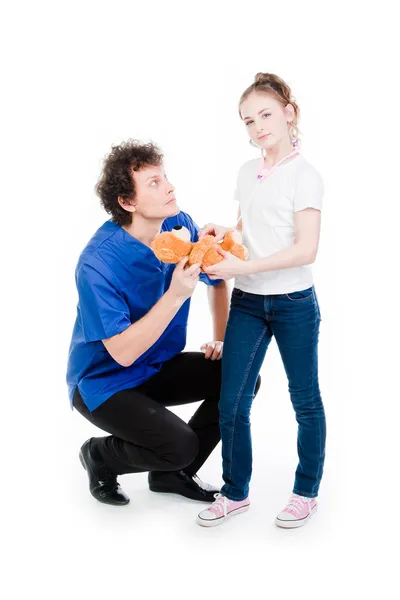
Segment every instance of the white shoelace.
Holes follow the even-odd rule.
[[[292,496],[290,499],[288,504],[285,510],[288,511],[292,511],[297,515],[298,515],[303,507],[303,503],[305,503],[309,504],[310,500],[309,498]]]
[[[219,510],[222,508],[224,516],[225,517],[227,516],[228,498],[219,493],[215,494],[216,499],[212,505],[214,507],[218,509]]]

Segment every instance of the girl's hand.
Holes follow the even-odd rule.
[[[229,252],[227,252],[218,247],[217,251],[224,257],[223,261],[204,269],[205,273],[213,280],[222,279],[226,281],[232,278],[250,274],[251,265],[251,261],[244,261],[236,257]]]
[[[212,223],[208,223],[201,228],[198,234],[198,238],[199,240],[206,235],[215,235],[215,241],[217,242],[223,239],[229,229],[229,228],[217,225]]]

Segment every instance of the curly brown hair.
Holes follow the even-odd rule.
[[[290,133],[292,140],[296,140],[299,136],[298,122],[300,115],[300,110],[298,105],[292,95],[291,89],[287,83],[275,74],[265,73],[257,73],[253,82],[243,93],[239,102],[239,114],[242,119],[240,108],[243,101],[253,92],[266,92],[271,94],[284,106],[290,103],[294,109],[294,120],[290,124]]]
[[[112,147],[111,151],[104,159],[102,172],[94,190],[100,198],[101,204],[107,213],[111,215],[113,221],[123,226],[131,223],[132,215],[121,206],[118,201],[119,197],[130,203],[135,200],[136,192],[132,171],[138,171],[147,166],[160,166],[163,161],[163,155],[157,145],[151,142],[146,144],[134,139],[130,139],[125,142]]]

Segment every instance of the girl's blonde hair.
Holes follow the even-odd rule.
[[[298,123],[300,115],[300,110],[295,100],[292,96],[291,89],[288,84],[275,74],[263,73],[257,73],[253,83],[242,93],[239,103],[239,113],[241,120],[242,117],[240,109],[243,102],[252,92],[263,92],[271,94],[284,106],[291,104],[294,109],[294,120],[289,124],[290,136],[293,142],[297,142],[300,134],[298,127]]]

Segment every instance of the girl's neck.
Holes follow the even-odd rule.
[[[288,136],[282,139],[282,140],[272,147],[265,150],[263,150],[264,161],[265,167],[271,167],[278,163],[282,159],[293,151],[293,145],[291,140]]]

